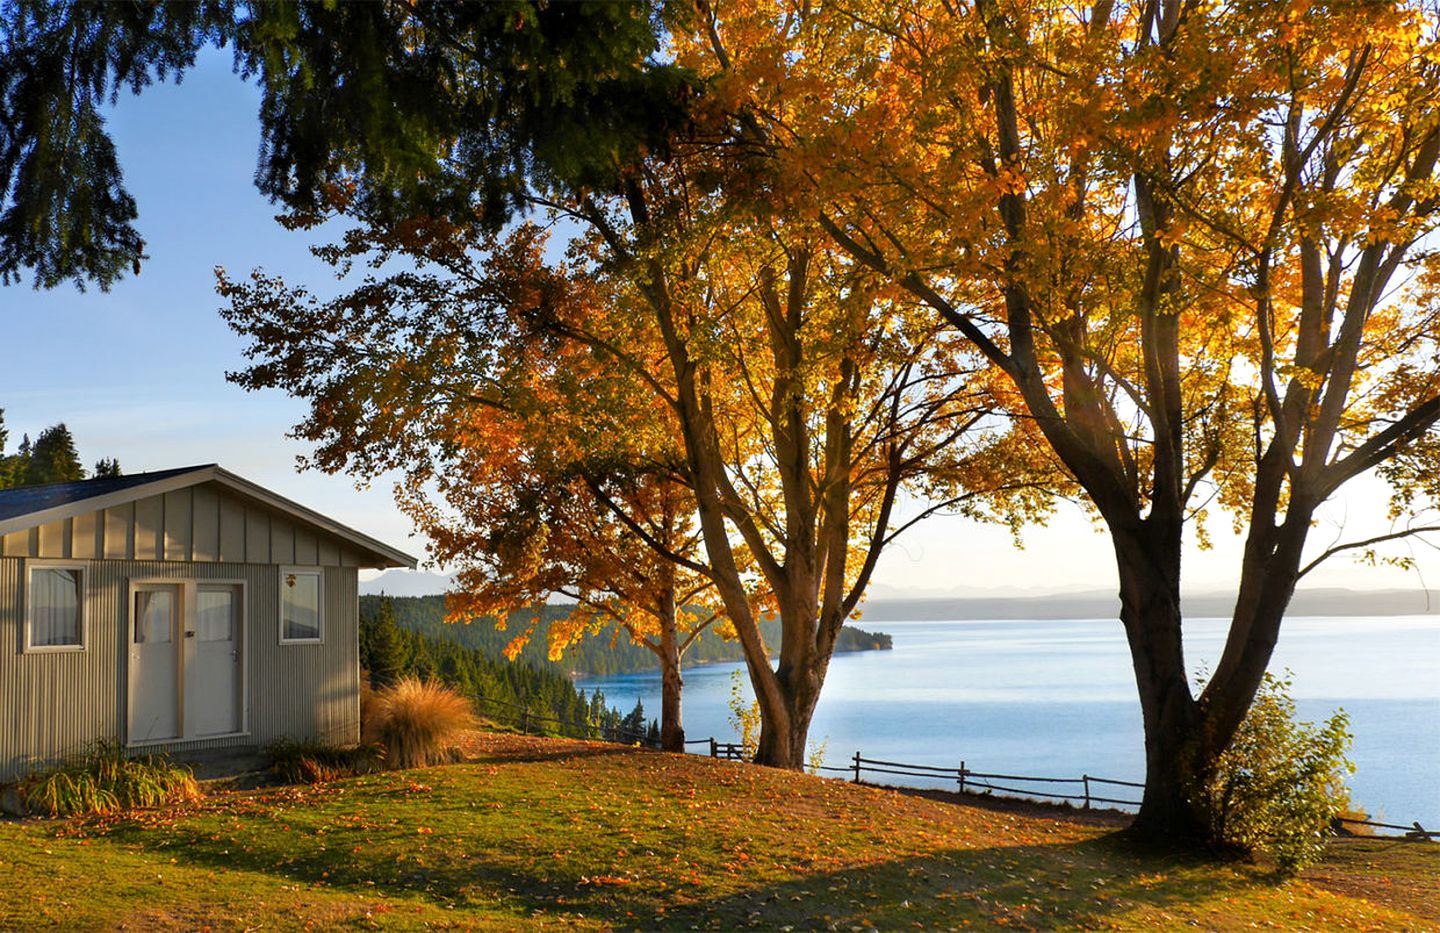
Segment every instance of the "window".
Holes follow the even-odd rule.
[[[32,565],[28,572],[27,601],[28,605],[25,648],[34,651],[81,650],[84,645],[82,588],[83,571],[79,565]]]
[[[323,631],[321,572],[317,570],[307,570],[284,568],[281,572],[280,581],[281,585],[280,638],[281,643],[317,643],[322,641]]]
[[[212,586],[201,586],[197,594],[196,629],[199,642],[233,642],[235,638],[235,621],[238,604],[238,588],[231,586],[220,587]]]

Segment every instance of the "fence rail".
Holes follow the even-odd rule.
[[[1143,783],[1083,774],[1076,778],[1023,775],[970,770],[962,759],[958,768],[866,758],[857,751],[847,766],[818,765],[818,771],[849,776],[857,784],[863,774],[915,777],[956,783],[958,793],[981,793],[1029,799],[1042,798],[1079,803],[1082,809],[1091,809],[1094,804],[1139,807],[1140,801],[1101,795],[1091,785],[1099,785],[1143,789]],[[656,747],[646,731],[604,727],[541,715],[526,705],[519,705],[475,695],[473,700],[491,716],[520,728],[523,734],[557,734],[570,737]],[[1417,821],[1407,825],[1337,816],[1335,823],[1399,831],[1401,838],[1424,840],[1440,839],[1440,830],[1427,830]],[[711,758],[744,762],[749,758],[742,743],[722,742],[713,737],[686,740],[685,746],[704,746]],[[1042,789],[1038,787],[1014,787],[1015,783],[1048,786],[1068,785],[1064,791]]]
[[[841,769],[849,772],[854,782],[859,783],[865,773],[921,777],[955,782],[959,793],[997,793],[1021,797],[1043,797],[1049,799],[1079,802],[1084,809],[1090,809],[1094,803],[1103,803],[1138,807],[1139,801],[1099,795],[1092,790],[1092,783],[1143,789],[1142,783],[1085,775],[1075,778],[1028,775],[971,770],[963,759],[957,768],[864,758],[857,750],[849,768]],[[1016,783],[1028,785],[1044,785],[1044,787],[1015,787]],[[1065,784],[1065,790],[1044,789]]]
[[[1144,789],[1144,783],[1084,774],[1077,778],[1025,775],[970,770],[962,760],[958,768],[866,758],[857,751],[848,766],[819,766],[818,771],[845,774],[855,783],[861,783],[863,774],[906,776],[954,782],[959,793],[981,793],[1032,799],[1039,797],[1078,803],[1082,809],[1090,809],[1096,804],[1138,807],[1141,801],[1101,795],[1091,785]],[[1404,825],[1337,816],[1336,824],[1357,825],[1400,831],[1405,839],[1440,839],[1440,831],[1427,830],[1418,822]],[[730,760],[746,760],[743,747],[736,743],[723,743],[712,738],[700,741],[709,743],[712,757]],[[1037,787],[1014,787],[1015,783],[1046,786],[1069,785],[1065,791],[1048,790]]]

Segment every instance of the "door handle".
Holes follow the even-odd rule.
[[[185,638],[191,638],[195,637],[196,633],[195,631],[185,631]]]

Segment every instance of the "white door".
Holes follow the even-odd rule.
[[[193,652],[186,663],[185,680],[186,736],[206,736],[239,732],[242,728],[241,709],[242,681],[240,588],[236,586],[203,584],[198,587],[193,633]]]
[[[180,738],[180,690],[182,683],[183,640],[181,636],[182,588],[174,584],[144,584],[133,587],[130,633],[129,720],[128,738],[131,743]]]

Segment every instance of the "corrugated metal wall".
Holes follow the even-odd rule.
[[[5,536],[0,561],[0,781],[24,770],[30,762],[73,754],[97,738],[123,738],[127,705],[129,585],[148,579],[197,580],[241,580],[245,581],[248,735],[174,743],[176,749],[264,745],[283,737],[350,743],[358,739],[358,558],[333,539],[321,538],[272,513],[203,486]],[[24,558],[85,560],[85,647],[82,652],[23,652]],[[324,566],[324,644],[279,645],[279,565],[288,563]]]

